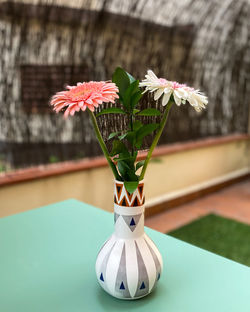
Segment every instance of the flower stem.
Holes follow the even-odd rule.
[[[172,101],[169,101],[167,105],[161,122],[157,133],[151,145],[148,153],[146,158],[140,175],[139,180],[143,180],[147,167],[152,155],[153,151],[157,144],[160,138],[167,121],[168,115],[171,107],[173,103]]]
[[[105,143],[100,132],[95,115],[94,116],[93,112],[88,109],[89,114],[95,131],[96,136],[99,142],[101,148],[107,160],[109,165],[111,168],[116,179],[119,180],[119,175],[117,169],[115,165],[111,159],[109,155],[109,153]]]

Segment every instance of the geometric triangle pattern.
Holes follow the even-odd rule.
[[[144,260],[139,249],[136,240],[135,242],[137,258],[138,276],[138,284],[137,289],[135,295],[135,297],[139,297],[145,295],[149,293],[149,281],[148,274]]]
[[[104,281],[103,274],[101,272],[100,279],[102,281]]]
[[[125,216],[127,215],[122,215],[122,217],[127,225],[130,229],[133,232],[135,229],[142,215],[142,212],[141,214],[135,215]]]
[[[130,226],[132,226],[136,225],[134,219],[135,218],[132,218],[130,224]]]
[[[120,215],[118,213],[114,212],[114,222],[115,224]]]
[[[144,187],[144,183],[139,183],[139,184],[136,190],[131,194],[127,191],[123,183],[119,182],[115,182],[114,195],[114,201],[117,205],[125,207],[136,207],[144,205],[145,199],[143,191]]]
[[[146,288],[144,282],[142,282],[140,289],[145,289]]]
[[[122,251],[120,261],[117,274],[116,276],[115,285],[115,291],[119,293],[119,292],[122,293],[123,298],[131,298],[130,292],[129,292],[127,276],[126,263],[126,255],[125,242],[122,249]]]

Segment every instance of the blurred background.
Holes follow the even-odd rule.
[[[169,121],[147,175],[147,205],[148,225],[165,232],[175,229],[201,216],[214,212],[246,223],[250,223],[250,70],[250,4],[248,0],[179,0],[70,0],[38,0],[6,1],[0,0],[0,203],[0,215],[4,216],[73,197],[112,212],[112,195],[113,181],[95,137],[87,114],[81,113],[65,120],[59,115],[54,114],[48,104],[52,95],[61,90],[68,84],[73,85],[80,81],[99,80],[110,80],[115,67],[120,66],[142,80],[148,68],[152,69],[158,76],[188,84],[206,93],[209,99],[209,104],[206,110],[198,114],[189,106],[173,107]],[[219,190],[237,182],[237,191],[233,188],[216,193],[219,199],[203,203],[195,201],[196,206],[192,208],[179,207],[197,198]],[[125,120],[115,120],[105,117],[100,123],[105,139],[110,129],[116,129],[125,125]],[[159,225],[163,213],[171,213],[173,221]],[[144,97],[142,105],[151,106],[151,98]],[[149,142],[143,148],[147,149]]]

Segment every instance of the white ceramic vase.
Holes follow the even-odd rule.
[[[123,183],[119,181],[115,181],[114,196],[114,214],[115,230],[111,237],[107,240],[101,248],[97,257],[96,264],[96,270],[97,278],[102,288],[111,295],[117,298],[130,300],[140,298],[149,294],[155,287],[162,273],[162,258],[160,252],[150,238],[144,233],[144,203],[145,199],[143,190],[144,186],[143,180],[140,182],[137,189],[131,194],[127,192]]]

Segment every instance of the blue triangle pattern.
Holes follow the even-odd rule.
[[[120,286],[120,289],[123,290],[125,289],[124,283],[122,282]]]
[[[145,284],[146,283],[142,282],[140,289],[145,289]]]
[[[158,277],[157,280],[161,279],[160,278],[160,273],[158,273]]]
[[[100,279],[102,281],[104,281],[103,274],[101,272]]]
[[[132,218],[130,224],[130,226],[132,226],[136,225],[134,219],[135,218]]]

